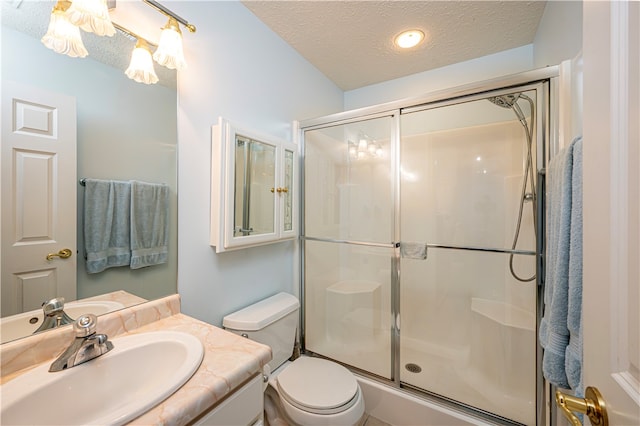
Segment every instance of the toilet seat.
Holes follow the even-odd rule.
[[[339,364],[319,358],[301,357],[290,364],[277,376],[277,384],[279,393],[285,400],[298,409],[311,413],[325,415],[339,413],[350,408],[358,401],[359,387],[355,378],[351,372]]]

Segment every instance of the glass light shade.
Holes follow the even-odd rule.
[[[371,142],[373,143],[369,143],[367,147],[367,150],[369,154],[375,156],[376,154],[376,147],[375,143]]]
[[[157,49],[152,58],[159,64],[171,69],[181,70],[186,68],[186,62],[184,56],[181,31],[177,22],[174,18],[170,18],[167,24],[163,29],[160,38],[159,44]]]
[[[110,18],[107,5],[106,0],[74,0],[66,12],[70,22],[87,32],[92,32],[100,36],[114,36],[115,30]]]
[[[155,72],[149,47],[146,41],[142,39],[138,39],[136,46],[133,50],[130,65],[124,73],[130,78],[137,82],[148,84],[154,84],[158,82],[158,78]]]
[[[354,144],[350,142],[349,145],[348,150],[350,158],[354,158],[353,159],[357,158],[357,148]]]
[[[82,41],[79,28],[69,22],[65,14],[66,7],[68,7],[68,2],[59,1],[53,8],[48,29],[46,33],[41,40],[46,47],[58,53],[67,55],[71,57],[86,57],[88,53]]]

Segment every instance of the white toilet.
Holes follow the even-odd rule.
[[[299,300],[289,293],[280,293],[224,317],[222,326],[229,331],[270,346],[273,354],[273,359],[265,368],[265,374],[269,375],[269,382],[265,389],[265,404],[271,408],[267,403],[268,398],[272,400],[277,410],[277,418],[293,425],[313,426],[318,425],[359,425],[364,417],[364,400],[356,378],[351,372],[339,364],[324,359],[301,356],[294,361],[288,361],[294,348],[298,318]]]

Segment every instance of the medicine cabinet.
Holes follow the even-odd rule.
[[[220,117],[217,125],[212,126],[211,245],[216,247],[216,252],[220,252],[276,242],[296,237],[297,232],[295,224],[295,204],[297,164],[297,146],[289,142],[241,128]]]

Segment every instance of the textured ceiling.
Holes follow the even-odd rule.
[[[545,6],[546,1],[458,1],[416,1],[394,0],[380,1],[358,0],[354,1],[300,0],[242,0],[243,4],[261,20],[344,91],[464,61],[532,43]],[[38,38],[45,33],[53,0],[40,1],[2,0],[2,23]],[[157,43],[158,28],[162,26],[166,18],[151,9],[142,2],[121,0],[111,13],[114,21]],[[82,33],[91,57],[122,69],[126,68],[133,42],[123,37],[110,39]],[[418,28],[426,33],[426,43],[407,51],[400,51],[394,47],[392,40],[395,35],[409,28]],[[169,72],[160,78],[175,88],[175,72]],[[165,73],[164,67],[156,67],[156,72]]]
[[[343,90],[350,90],[364,86],[464,61],[532,43],[545,6],[546,1],[408,1],[400,0],[378,1],[316,1],[242,0],[243,4],[276,33]],[[420,28],[426,35],[426,42],[415,48],[402,52],[393,45],[393,37],[405,29]]]

